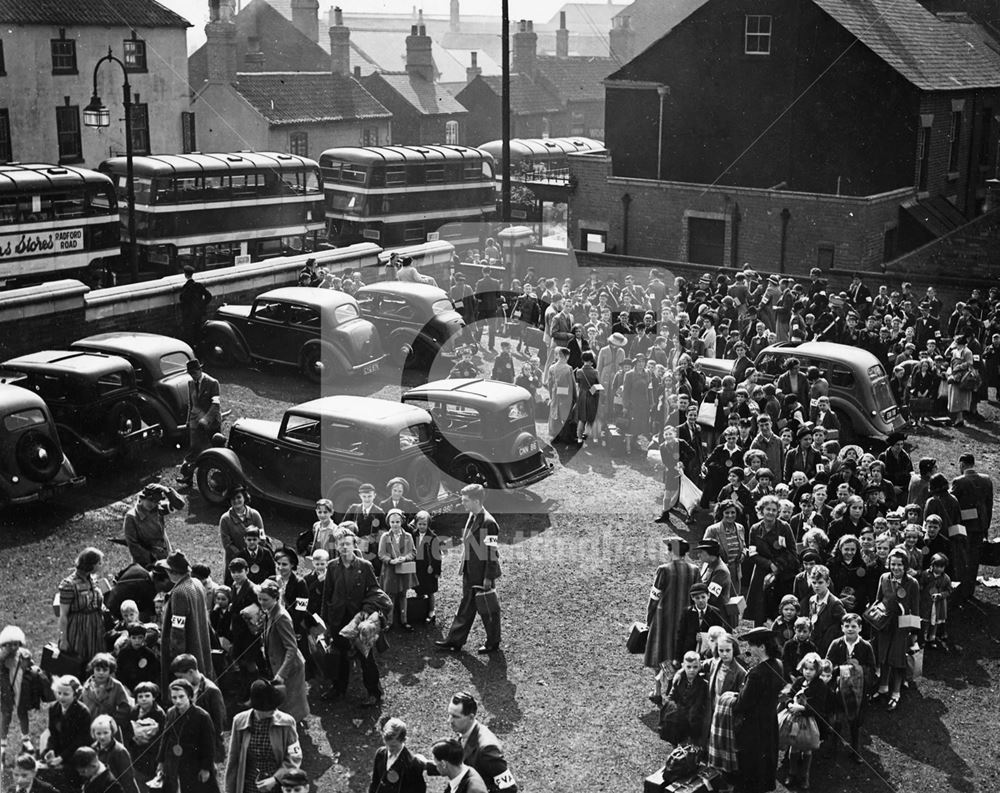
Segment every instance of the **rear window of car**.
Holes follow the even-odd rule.
[[[508,419],[512,421],[526,419],[530,415],[527,401],[520,401],[513,404],[508,408],[507,415]]]
[[[429,425],[424,424],[410,426],[405,428],[400,432],[398,437],[400,450],[403,451],[427,443],[430,439]]]
[[[107,394],[119,390],[128,385],[124,373],[118,372],[106,374],[100,377],[97,382],[98,393],[101,395]]]
[[[358,317],[359,315],[358,311],[355,305],[351,303],[345,303],[338,306],[334,309],[334,318],[338,325]]]
[[[288,417],[285,428],[284,438],[293,442],[307,445],[313,447],[319,447],[321,430],[319,420],[310,417],[293,415]]]
[[[438,315],[454,311],[454,305],[452,301],[448,299],[440,299],[434,301],[432,304],[432,310],[435,315]]]
[[[881,378],[886,377],[886,373],[881,364],[876,364],[870,367],[869,367],[867,372],[869,380],[873,382]]]
[[[4,428],[9,432],[16,432],[33,426],[46,425],[47,421],[45,415],[41,409],[33,408],[11,413],[4,417],[3,422]]]
[[[329,451],[363,457],[370,451],[367,437],[361,429],[355,426],[343,423],[331,422],[324,427],[322,435],[324,448]]]
[[[169,376],[174,374],[186,372],[186,366],[189,359],[185,352],[178,351],[163,355],[160,359],[161,370],[164,376]]]

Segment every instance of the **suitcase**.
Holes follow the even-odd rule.
[[[644,779],[644,793],[662,793],[665,789],[666,785],[664,781],[664,768],[661,768]]]
[[[84,664],[82,659],[77,655],[67,652],[61,652],[56,644],[48,643],[43,647],[40,668],[51,678],[67,675],[72,675],[79,678],[82,674]]]
[[[540,350],[544,347],[543,334],[543,330],[533,327],[524,327],[522,333],[522,339],[525,345]]]
[[[648,628],[644,623],[636,622],[632,624],[626,644],[626,648],[630,654],[641,654],[645,652],[648,635]]]
[[[982,546],[980,564],[986,566],[1000,566],[1000,538],[985,542]]]
[[[608,454],[613,457],[625,457],[625,450],[624,435],[617,426],[610,426],[605,429],[606,435],[606,442]]]
[[[411,595],[406,599],[407,617],[407,621],[410,625],[419,624],[426,624],[429,612],[429,600],[426,596],[420,595]]]

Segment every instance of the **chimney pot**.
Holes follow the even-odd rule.
[[[356,79],[360,79],[362,75],[361,74],[361,67],[360,65],[356,65],[355,67],[354,65],[354,76]]]
[[[334,26],[343,26],[343,14],[342,10],[339,6],[334,8]]]
[[[471,51],[471,64],[472,68],[476,68],[478,65],[477,60],[478,62],[478,55],[476,51]]]
[[[560,11],[560,22],[559,29],[566,29],[566,11]]]

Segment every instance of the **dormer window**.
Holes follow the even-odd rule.
[[[771,51],[771,41],[772,17],[768,15],[745,15],[745,54],[752,55],[769,55]]]

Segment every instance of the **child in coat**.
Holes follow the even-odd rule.
[[[786,707],[789,712],[805,719],[812,719],[818,744],[813,748],[818,748],[819,725],[826,721],[827,687],[819,677],[821,657],[816,653],[811,651],[803,657],[797,667],[798,676],[792,681],[791,692],[792,698]],[[810,786],[809,778],[813,749],[801,744],[793,744],[789,751],[788,775],[785,780],[786,787],[796,786],[799,790],[808,790]]]
[[[134,691],[141,682],[155,682],[159,680],[161,671],[159,657],[156,652],[146,645],[146,627],[141,624],[128,626],[129,643],[119,651],[117,661],[117,677],[128,690]]]
[[[117,720],[130,711],[134,704],[131,694],[115,676],[117,669],[117,660],[110,653],[97,653],[86,667],[90,675],[83,685],[80,701],[88,708],[92,719],[100,715],[107,715]]]
[[[872,690],[876,676],[876,660],[873,646],[861,636],[862,618],[857,614],[849,611],[841,620],[842,636],[834,640],[828,649],[827,656],[833,667],[833,678],[836,689],[838,732],[842,740],[849,736],[853,762],[862,763],[862,758],[859,752],[860,742],[860,731],[868,695]]]
[[[435,606],[435,596],[438,590],[438,584],[442,569],[442,554],[440,541],[437,535],[430,527],[430,514],[422,509],[415,515],[411,530],[416,554],[417,584],[414,589],[417,595],[427,598],[427,621],[432,623],[436,621]]]
[[[709,697],[708,682],[700,676],[701,660],[697,652],[689,651],[683,655],[681,667],[673,676],[660,713],[660,737],[676,746],[685,743],[701,744],[703,725]]]
[[[920,599],[924,644],[933,649],[942,649],[947,651],[947,635],[948,599],[952,590],[952,582],[946,571],[949,561],[944,554],[938,553],[931,557],[929,569],[921,572],[918,579],[921,585],[921,594]]]
[[[792,682],[801,661],[808,654],[817,652],[816,646],[811,639],[812,626],[809,617],[797,617],[794,624],[794,637],[785,644],[782,650],[782,662],[784,674],[787,682]]]
[[[799,615],[800,601],[794,594],[786,594],[780,602],[779,615],[770,626],[778,643],[779,651],[783,651],[784,645],[795,637],[795,623]]]

